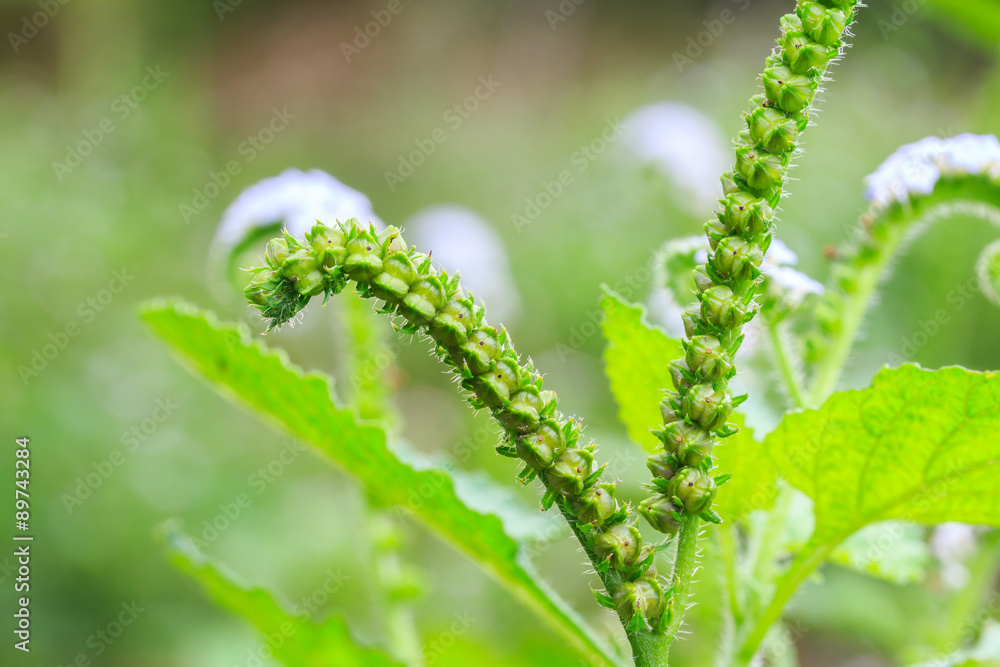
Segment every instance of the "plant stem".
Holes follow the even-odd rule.
[[[757,620],[752,630],[747,636],[738,652],[737,657],[741,664],[749,664],[771,627],[779,620],[786,605],[803,581],[825,560],[837,544],[830,544],[817,547],[806,546],[795,560],[792,565],[778,581],[775,593],[769,605]]]
[[[785,382],[789,397],[796,408],[803,408],[806,403],[806,397],[799,372],[796,368],[788,351],[790,344],[783,332],[781,325],[765,315],[762,317],[769,337],[777,366]]]
[[[416,627],[413,607],[410,603],[396,598],[391,590],[395,582],[399,581],[403,576],[401,561],[397,551],[387,551],[376,554],[378,577],[385,594],[385,615],[384,619],[388,643],[394,655],[408,667],[423,667],[424,663],[421,639]]]
[[[718,543],[722,559],[726,569],[726,586],[730,610],[733,620],[738,628],[744,621],[743,583],[740,576],[738,557],[737,535],[735,526],[729,525],[716,529],[713,534]]]
[[[672,613],[664,633],[641,632],[628,635],[632,647],[634,663],[637,667],[669,667],[669,650],[682,625],[691,590],[692,579],[697,563],[697,543],[700,532],[700,518],[696,516],[686,516],[677,537],[677,550],[671,582],[673,593],[669,603]]]
[[[890,229],[889,235],[881,249],[878,259],[861,269],[856,280],[856,289],[845,298],[839,330],[835,334],[832,346],[823,360],[816,375],[809,394],[808,403],[809,407],[817,407],[823,403],[835,389],[854,343],[859,329],[880,281],[904,239],[905,231],[897,226]]]

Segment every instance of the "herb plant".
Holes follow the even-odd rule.
[[[956,522],[1000,526],[1000,376],[952,367],[933,371],[906,364],[881,370],[866,390],[834,392],[875,291],[899,251],[921,225],[956,211],[974,212],[996,223],[1000,206],[1000,145],[994,137],[931,139],[900,149],[868,181],[871,206],[844,247],[830,251],[834,269],[826,289],[788,267],[790,251],[774,237],[776,216],[801,136],[813,119],[813,103],[831,63],[841,56],[858,3],[852,0],[802,0],[781,22],[781,36],[761,75],[762,91],[752,98],[736,143],[734,168],[722,176],[720,207],[700,240],[667,243],[658,257],[658,285],[683,306],[684,340],[676,341],[645,322],[642,310],[609,290],[603,299],[607,374],[630,436],[648,450],[648,497],[621,499],[595,442],[585,436],[581,419],[565,415],[532,362],[518,354],[506,329],[486,319],[486,308],[425,249],[408,245],[401,230],[369,219],[327,220],[296,236],[288,230],[268,243],[263,265],[254,269],[244,295],[274,328],[296,318],[311,300],[353,291],[391,321],[399,334],[421,336],[452,375],[472,408],[489,411],[500,429],[496,451],[520,463],[519,482],[540,485],[542,507],[560,512],[601,583],[595,601],[618,616],[636,666],[666,666],[671,646],[681,637],[703,552],[724,583],[724,604],[716,604],[726,630],[717,638],[716,665],[793,664],[783,613],[799,586],[827,561],[847,562],[870,526]],[[621,665],[630,658],[587,625],[535,575],[520,543],[498,516],[474,510],[456,489],[457,473],[406,461],[389,442],[387,395],[378,378],[356,391],[352,408],[335,401],[325,378],[294,369],[282,355],[250,342],[246,334],[184,304],[159,302],[146,308],[144,320],[211,382],[318,448],[365,484],[378,520],[391,533],[397,506],[476,562],[543,620],[589,665]],[[289,665],[424,665],[409,606],[410,579],[399,576],[400,557],[387,540],[388,647],[383,651],[357,645],[342,618],[294,620],[303,630],[274,656]],[[730,384],[739,369],[746,328],[753,319],[769,340],[790,408],[777,428],[758,441],[737,412],[747,395],[733,395]],[[291,616],[264,591],[248,589],[204,557],[176,526],[164,531],[174,557],[223,604],[249,617],[266,635]],[[986,626],[980,622],[941,664],[987,664],[990,649],[973,646]],[[367,310],[349,307],[356,363],[363,363],[376,324]],[[997,299],[1000,246],[986,248],[977,267],[983,292]],[[984,602],[982,574],[948,600],[971,613]],[[983,535],[983,573],[993,571],[1000,541],[991,531]],[[930,643],[907,657],[922,659],[937,650]],[[407,501],[412,489],[421,489],[421,503]]]

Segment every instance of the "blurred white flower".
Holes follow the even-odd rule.
[[[951,138],[928,137],[901,147],[884,161],[865,181],[867,187],[866,196],[872,202],[886,207],[895,202],[907,203],[911,194],[930,195],[941,176],[967,174],[984,174],[1000,179],[1000,141],[993,135],[962,134]]]
[[[780,240],[774,239],[771,244],[761,266],[761,270],[768,279],[770,284],[780,290],[786,302],[792,305],[800,303],[810,294],[822,294],[824,290],[823,285],[805,274],[790,267],[797,263],[798,257],[789,247]]]
[[[942,524],[936,527],[932,535],[930,544],[932,552],[942,565],[940,569],[942,580],[947,587],[954,590],[962,587],[968,582],[969,574],[965,562],[976,550],[975,528],[967,524],[951,522]]]
[[[461,274],[463,284],[478,300],[482,299],[486,306],[488,319],[495,323],[508,323],[520,312],[520,297],[510,269],[509,259],[502,238],[489,224],[473,211],[463,206],[452,204],[442,204],[423,209],[412,216],[404,225],[404,238],[423,252],[431,252],[435,265],[451,274],[457,271]]]
[[[213,242],[216,253],[228,253],[250,235],[255,229],[279,223],[284,225],[293,236],[302,236],[318,221],[331,225],[354,217],[364,224],[372,222],[381,227],[382,223],[374,213],[369,199],[361,193],[345,185],[324,171],[315,169],[305,172],[294,169],[289,169],[278,176],[265,179],[244,190],[225,211]]]
[[[624,142],[643,162],[654,165],[687,196],[683,203],[696,212],[701,213],[713,206],[721,195],[720,175],[729,169],[732,157],[726,141],[715,123],[695,108],[683,104],[662,102],[642,107],[634,111],[623,120]]]

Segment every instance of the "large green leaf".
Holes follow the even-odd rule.
[[[142,317],[155,332],[182,354],[186,362],[217,389],[288,431],[320,448],[325,454],[361,480],[376,497],[418,519],[481,566],[541,618],[550,624],[572,648],[601,665],[618,664],[612,653],[596,639],[583,621],[534,573],[526,555],[526,546],[509,536],[498,516],[474,510],[460,500],[451,477],[441,469],[420,469],[402,460],[387,446],[386,433],[373,422],[360,422],[351,410],[337,405],[331,395],[329,377],[316,373],[305,374],[290,364],[282,353],[269,351],[260,343],[250,343],[248,332],[233,325],[223,325],[187,304],[158,302],[145,307]]]
[[[663,424],[659,406],[666,391],[673,386],[667,364],[684,353],[680,343],[671,339],[662,331],[646,323],[643,307],[628,302],[616,293],[606,289],[601,305],[605,315],[601,328],[607,342],[604,358],[612,392],[619,406],[619,415],[632,439],[650,452],[655,452],[661,443],[649,432]]]
[[[254,625],[265,638],[271,654],[279,661],[290,667],[401,667],[401,663],[396,662],[377,650],[361,646],[355,642],[344,621],[338,616],[332,616],[318,624],[305,615],[296,615],[287,611],[265,590],[249,587],[220,565],[208,560],[197,548],[192,539],[170,525],[164,531],[171,557],[176,566],[189,576],[198,581],[215,603],[244,618]]]
[[[1000,375],[953,368],[931,371],[910,365],[880,371],[869,389],[836,393],[819,409],[789,415],[764,443],[780,473],[815,501],[816,525],[812,541],[816,545],[835,545],[868,524],[893,518],[922,523],[953,521],[1000,526]]]
[[[601,303],[605,316],[602,326],[607,343],[604,358],[612,392],[620,407],[620,416],[631,438],[651,453],[659,451],[660,443],[650,431],[663,425],[659,405],[666,391],[673,387],[667,364],[684,353],[681,344],[646,322],[643,309],[608,290]],[[741,416],[735,415],[732,423],[741,429],[739,433],[727,439],[714,451],[718,472],[733,474],[732,479],[720,488],[715,508],[724,519],[734,520],[743,517],[752,510],[771,507],[775,498],[777,477],[772,467],[759,465],[765,456],[762,444],[754,440],[750,431],[743,427]]]

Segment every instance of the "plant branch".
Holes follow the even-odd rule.
[[[768,335],[776,364],[785,384],[789,396],[795,408],[806,407],[806,395],[802,383],[802,379],[799,372],[794,363],[788,349],[790,344],[782,329],[780,322],[776,322],[765,314],[762,318]]]
[[[803,581],[824,561],[837,544],[828,544],[817,547],[808,544],[798,555],[788,570],[778,580],[774,595],[764,612],[759,616],[741,644],[737,657],[741,664],[748,664],[753,658],[770,629],[781,617],[785,607]]]

